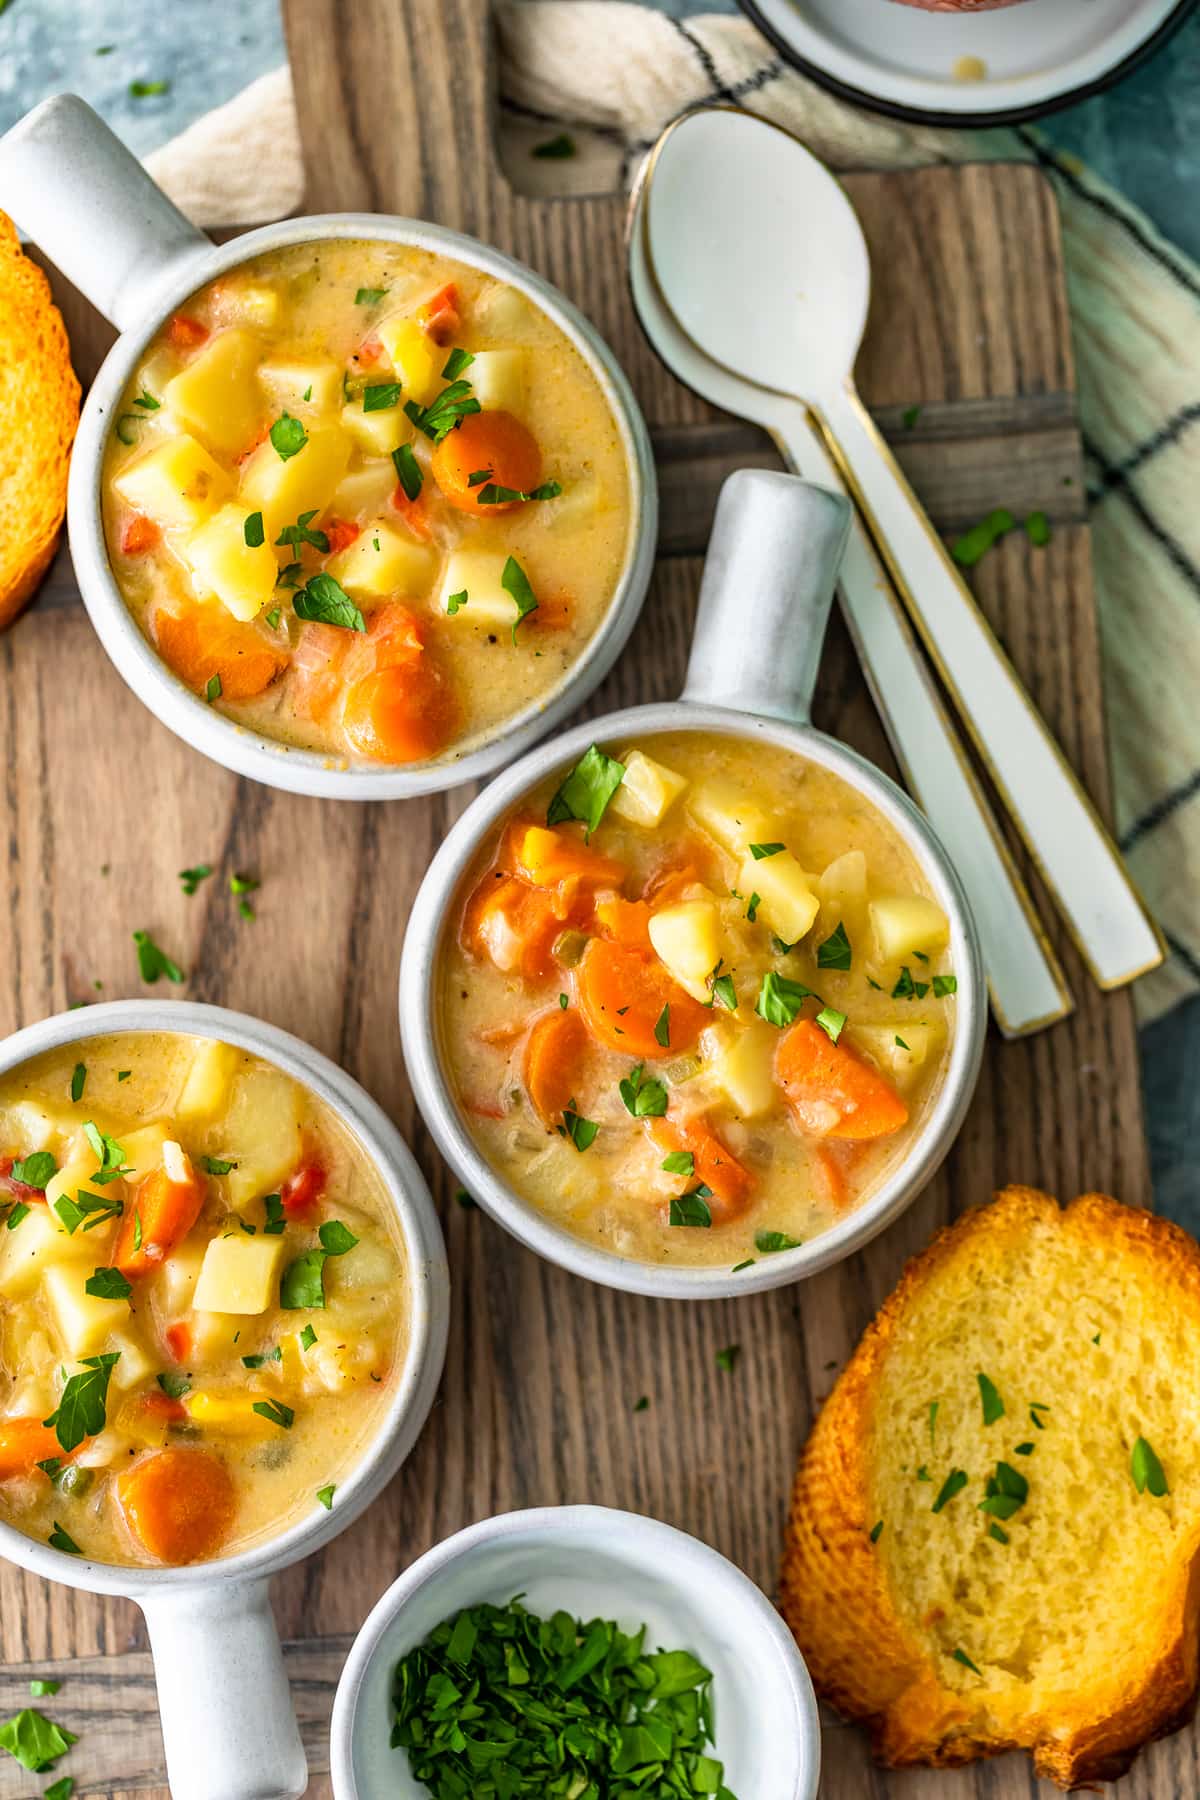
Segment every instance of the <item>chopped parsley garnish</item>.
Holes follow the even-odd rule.
[[[490,482],[483,486],[475,498],[480,507],[549,500],[559,497],[563,490],[559,482],[551,480],[531,490],[513,489]]]
[[[1146,1439],[1139,1435],[1133,1446],[1131,1457],[1131,1474],[1137,1492],[1141,1494],[1148,1490],[1153,1497],[1165,1497],[1170,1493],[1162,1463]]]
[[[817,947],[817,962],[819,967],[845,971],[849,971],[852,966],[852,948],[843,922],[840,921],[832,935]]]
[[[987,1536],[1000,1543],[1007,1545],[1010,1541],[1008,1534],[993,1520],[989,1524]]]
[[[635,1403],[632,1408],[633,1413],[640,1413],[648,1410],[650,1405],[649,1397],[642,1395]]]
[[[935,998],[943,998],[956,993],[957,989],[957,978],[953,975],[935,975],[932,979],[932,990]]]
[[[1025,529],[1029,542],[1036,547],[1044,547],[1050,542],[1052,534],[1050,523],[1045,512],[1037,509],[1025,519]]]
[[[738,1003],[736,990],[732,974],[728,973],[723,974],[719,973],[721,966],[719,962],[709,979],[714,1004],[719,999],[724,1007],[732,1012],[736,1012]]]
[[[280,1307],[286,1310],[325,1309],[324,1273],[325,1251],[313,1248],[304,1253],[284,1270],[280,1286]]]
[[[665,1085],[655,1078],[645,1078],[644,1063],[639,1062],[619,1084],[620,1097],[631,1116],[638,1118],[663,1116],[667,1113],[668,1097]]]
[[[732,1344],[717,1351],[715,1360],[718,1368],[724,1372],[732,1374],[741,1351],[741,1344]]]
[[[257,890],[261,885],[261,880],[241,871],[233,871],[229,878],[229,892],[234,895],[243,895]]]
[[[1006,509],[996,509],[951,544],[951,556],[962,567],[973,567],[1001,538],[1015,527],[1016,521],[1012,513]]]
[[[877,1542],[882,1533],[883,1527],[883,1520],[879,1519],[872,1528],[869,1534],[869,1541],[873,1544]]]
[[[781,1028],[791,1024],[795,1019],[805,999],[813,997],[811,989],[769,970],[762,979],[755,1010],[766,1022]]]
[[[64,1776],[47,1788],[44,1793],[43,1800],[70,1800],[75,1791],[75,1782],[73,1777]]]
[[[264,1235],[283,1235],[286,1224],[281,1195],[276,1193],[264,1196],[265,1222],[263,1228]]]
[[[162,1371],[156,1377],[156,1382],[161,1391],[169,1398],[177,1400],[181,1398],[190,1391],[190,1382],[186,1376],[168,1371]]]
[[[668,1224],[673,1227],[710,1228],[712,1223],[711,1210],[707,1203],[713,1191],[702,1183],[694,1189],[670,1201],[668,1211]]]
[[[600,1129],[599,1124],[582,1117],[576,1109],[577,1104],[573,1096],[568,1105],[563,1111],[563,1123],[558,1129],[561,1135],[568,1139],[580,1153],[586,1151],[594,1142]]]
[[[243,529],[244,541],[247,547],[261,547],[265,542],[265,531],[262,511],[256,511],[245,518]]]
[[[801,1247],[804,1241],[777,1230],[760,1230],[755,1233],[755,1247],[762,1254],[772,1254],[786,1251]]]
[[[364,633],[367,626],[360,610],[334,577],[323,571],[311,577],[306,586],[297,591],[293,603],[295,614],[301,619],[321,622]]]
[[[120,1352],[110,1352],[81,1359],[82,1371],[67,1378],[57,1409],[42,1423],[54,1429],[61,1448],[68,1453],[73,1451],[88,1437],[96,1435],[104,1429],[106,1421],[106,1400],[112,1369],[120,1359]]]
[[[134,399],[133,405],[146,411],[155,411],[160,409],[161,403],[144,388],[141,394]]]
[[[280,607],[273,607],[266,615],[266,623],[272,629],[278,629],[282,615]]]
[[[156,80],[132,80],[129,85],[129,92],[131,96],[136,98],[161,96],[169,92],[172,86],[170,79],[160,79]]]
[[[294,1410],[281,1401],[272,1399],[254,1402],[251,1411],[285,1430],[291,1429],[295,1416]]]
[[[322,1247],[328,1256],[339,1256],[349,1253],[360,1241],[341,1220],[330,1220],[320,1226],[318,1234]]]
[[[29,1682],[29,1691],[32,1697],[52,1697],[60,1690],[62,1682],[55,1680],[35,1678]]]
[[[1014,1453],[1024,1456],[1031,1455],[1037,1446],[1030,1440],[1014,1446]]]
[[[847,1014],[830,1006],[823,1006],[816,1016],[815,1022],[826,1034],[834,1044],[836,1044],[847,1021]]]
[[[897,999],[923,999],[929,991],[929,983],[914,980],[910,969],[905,964],[901,970],[901,974],[892,991],[891,997]]]
[[[177,986],[185,981],[184,971],[158,946],[147,931],[139,930],[132,934],[136,947],[140,974],[143,981],[153,985],[162,975]]]
[[[205,1172],[215,1177],[222,1177],[238,1167],[236,1162],[203,1155],[198,1160]]]
[[[302,423],[290,415],[285,411],[272,425],[269,432],[270,441],[280,459],[284,461],[290,460],[304,448],[308,441],[308,436]]]
[[[981,1401],[983,1421],[984,1425],[988,1426],[1005,1416],[1005,1406],[995,1385],[986,1374],[979,1372],[977,1378]]]
[[[280,1362],[282,1358],[282,1348],[277,1345],[271,1351],[263,1353],[255,1353],[243,1356],[241,1360],[244,1367],[253,1370],[259,1369],[271,1362]]]
[[[940,1402],[936,1400],[930,1403],[928,1417],[928,1425],[931,1448],[932,1449],[935,1442],[936,1424]]]
[[[326,555],[330,549],[330,542],[327,534],[319,529],[315,530],[310,528],[310,522],[316,515],[318,509],[314,508],[300,514],[296,523],[282,528],[276,541],[276,546],[288,546],[297,551],[302,545],[307,545]]]
[[[362,396],[362,409],[364,413],[394,409],[400,400],[401,384],[397,383],[370,383],[364,388]]]
[[[453,383],[475,360],[474,354],[460,347],[454,347],[441,371],[442,378]]]
[[[756,922],[757,914],[757,909],[761,902],[761,896],[756,892],[752,892],[747,907],[746,917],[748,921],[752,923]]]
[[[1029,1410],[1032,1422],[1037,1429],[1045,1430],[1045,1421],[1038,1416],[1041,1412],[1050,1411],[1049,1406],[1044,1403],[1032,1403]]]
[[[511,554],[507,559],[501,575],[501,585],[513,600],[517,610],[517,616],[512,626],[512,641],[515,646],[517,629],[527,615],[538,608],[539,604],[525,571]]]
[[[785,850],[785,845],[781,842],[773,842],[769,843],[751,843],[749,847],[751,855],[756,861],[770,858]]]
[[[84,1124],[84,1133],[90,1147],[98,1160],[98,1167],[90,1178],[93,1183],[100,1186],[107,1185],[119,1176],[133,1172],[126,1162],[124,1148],[108,1135],[101,1132],[92,1120]]]
[[[222,681],[219,673],[215,673],[206,681],[205,694],[207,700],[210,704],[222,696]]]
[[[379,288],[361,287],[356,292],[354,304],[372,306],[377,305],[386,295],[389,290],[385,288]]]
[[[426,409],[413,400],[406,402],[404,409],[406,415],[418,430],[437,444],[462,422],[462,418],[482,411],[480,401],[471,394],[471,383],[457,379],[440,392]]]
[[[318,1340],[317,1334],[311,1323],[307,1323],[300,1335],[299,1341],[301,1349],[305,1351],[310,1350]]]
[[[455,1201],[463,1210],[477,1210],[477,1203],[467,1190],[459,1186],[455,1191]]]
[[[10,1179],[43,1192],[57,1170],[56,1160],[49,1151],[34,1151],[26,1158],[14,1160],[10,1172]]]
[[[534,158],[556,160],[573,158],[577,153],[577,147],[573,138],[568,133],[561,133],[534,146],[531,153]]]
[[[664,1159],[660,1167],[666,1172],[679,1175],[690,1180],[695,1174],[695,1160],[693,1152],[685,1151],[672,1151]]]
[[[915,427],[921,415],[923,408],[918,404],[905,409],[902,415],[902,422],[904,429],[911,430]]]
[[[1009,1463],[1002,1460],[997,1462],[995,1472],[987,1478],[985,1486],[985,1499],[979,1503],[978,1510],[1002,1520],[1008,1520],[1024,1505],[1028,1497],[1029,1485],[1027,1479]]]
[[[547,825],[553,825],[572,819],[584,822],[587,838],[597,829],[612,798],[624,778],[626,766],[601,751],[597,745],[592,744],[581,759],[567,775],[551,799],[547,811]]]
[[[670,1048],[670,1007],[668,1002],[663,1007],[654,1028],[654,1035],[657,1042],[662,1048]]]
[[[213,869],[211,865],[204,864],[185,869],[179,872],[179,877],[184,893],[189,897],[194,895],[203,881],[212,875]]]
[[[49,1769],[78,1741],[77,1735],[47,1718],[36,1709],[26,1708],[0,1726],[0,1748],[9,1752],[21,1766],[30,1771],[39,1773]]]
[[[316,1491],[315,1497],[319,1504],[327,1510],[331,1510],[336,1489],[336,1484],[327,1484]]]
[[[132,1292],[132,1286],[120,1270],[114,1267],[97,1267],[85,1283],[85,1292],[92,1296],[103,1299],[115,1300],[128,1299]]]
[[[53,1523],[53,1529],[47,1540],[50,1546],[60,1551],[74,1555],[81,1555],[82,1551],[77,1543],[66,1531],[56,1519]]]
[[[982,1672],[966,1653],[960,1648],[956,1648],[952,1653],[953,1658],[976,1674],[981,1676]]]
[[[85,1231],[122,1215],[123,1203],[120,1199],[110,1199],[78,1189],[74,1202],[65,1193],[54,1201],[54,1210],[69,1236],[82,1224]]]
[[[448,616],[455,616],[459,610],[468,604],[469,596],[468,590],[464,589],[448,596],[446,606]]]
[[[961,1469],[953,1468],[949,1473],[931,1507],[933,1513],[939,1513],[968,1483],[968,1474]]]
[[[402,444],[392,452],[392,460],[399,481],[406,498],[411,502],[415,502],[421,494],[424,478],[423,472],[411,447],[407,444]]]
[[[87,1073],[86,1065],[79,1061],[74,1068],[70,1085],[70,1092],[72,1101],[77,1102],[81,1099],[84,1089]]]
[[[11,1231],[16,1229],[31,1210],[30,1206],[24,1202],[17,1202],[10,1208],[6,1221],[6,1230]]]

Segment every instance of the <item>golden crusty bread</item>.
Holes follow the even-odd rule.
[[[782,1606],[822,1698],[870,1728],[875,1758],[887,1765],[956,1765],[1018,1747],[1031,1750],[1037,1772],[1067,1787],[1121,1775],[1144,1743],[1184,1724],[1196,1701],[1200,1571],[1200,1246],[1176,1225],[1095,1194],[1065,1207],[1036,1190],[1011,1187],[940,1234],[909,1266],[835,1385],[804,1448],[794,1488],[782,1572]],[[1155,1495],[1158,1477],[1139,1440],[1157,1457],[1169,1493]],[[967,1475],[964,1483],[934,1511],[954,1470]],[[978,1510],[1005,1463],[990,1511]]]
[[[0,211],[0,629],[9,623],[33,594],[54,555],[65,509],[68,460],[79,417],[80,387],[71,365],[66,331],[43,270],[22,253],[13,223]]]

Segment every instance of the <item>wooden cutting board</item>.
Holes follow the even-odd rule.
[[[442,1204],[454,1286],[454,1320],[442,1393],[418,1448],[387,1494],[326,1552],[279,1579],[276,1596],[318,1800],[326,1800],[328,1707],[349,1638],[393,1576],[434,1542],[486,1514],[533,1504],[592,1501],[653,1514],[707,1539],[773,1592],[791,1470],[811,1419],[873,1310],[935,1227],[1006,1180],[1040,1183],[1064,1197],[1098,1186],[1140,1205],[1150,1201],[1131,998],[1095,992],[1061,930],[1051,929],[1079,1003],[1075,1016],[1041,1036],[1007,1045],[993,1034],[973,1112],[942,1173],[897,1225],[859,1254],[801,1287],[694,1307],[591,1288],[535,1259],[478,1212],[457,1208],[405,1083],[392,996],[410,897],[466,794],[371,807],[298,799],[238,780],[186,749],[126,691],[96,643],[63,554],[34,610],[0,641],[0,720],[7,778],[0,798],[11,896],[0,966],[0,1032],[78,1002],[141,994],[129,932],[147,926],[190,971],[185,995],[254,1012],[305,1037],[348,1067],[393,1114],[420,1156]],[[876,289],[860,384],[940,528],[953,533],[996,505],[1048,511],[1055,536],[1042,551],[1014,532],[976,571],[979,597],[1102,812],[1109,806],[1095,613],[1059,230],[1052,192],[1033,167],[992,165],[848,177],[872,250]],[[765,437],[703,406],[668,375],[645,344],[629,304],[619,198],[534,202],[513,194],[498,172],[490,134],[492,95],[483,0],[294,0],[285,5],[313,210],[365,208],[423,216],[476,233],[533,265],[571,295],[607,337],[628,370],[655,434],[664,501],[661,559],[641,628],[592,710],[678,694],[715,488],[732,467],[777,461]],[[39,1582],[0,1568],[0,1717],[25,1704],[31,1674],[65,1680],[50,1711],[82,1735],[68,1766],[86,1795],[166,1794],[150,1666],[136,1609]],[[860,1732],[827,1718],[823,1793],[830,1800],[1014,1800],[1035,1790],[1023,1757],[956,1774],[871,1772]],[[822,669],[817,719],[889,768],[893,766],[844,631],[834,624]],[[1196,1791],[1194,1738],[1188,1732],[1149,1751],[1121,1793],[1161,1800]],[[112,333],[59,284],[82,375],[93,372]],[[262,876],[256,924],[233,920],[222,878],[234,866]],[[44,1784],[2,1759],[0,1800],[40,1793]],[[175,872],[203,860],[223,875],[185,899]],[[715,1351],[736,1342],[743,1352],[732,1376],[717,1369]]]

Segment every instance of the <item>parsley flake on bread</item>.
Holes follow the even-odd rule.
[[[1018,1747],[1031,1751],[1037,1773],[1067,1788],[1123,1774],[1143,1744],[1184,1724],[1196,1702],[1200,1548],[1200,1246],[1177,1225],[1096,1194],[1065,1207],[1036,1190],[1011,1187],[940,1234],[908,1267],[835,1385],[803,1451],[792,1498],[782,1574],[782,1607],[822,1698],[870,1729],[874,1755],[882,1764],[955,1766]]]

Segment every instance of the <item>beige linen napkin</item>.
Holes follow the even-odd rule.
[[[897,166],[985,158],[1035,159],[1046,168],[1060,199],[1077,357],[1080,410],[1087,457],[1118,829],[1136,877],[1168,935],[1173,955],[1165,970],[1137,984],[1141,1016],[1151,1018],[1200,987],[1200,916],[1192,899],[1200,880],[1200,516],[1200,269],[1161,237],[1147,219],[1075,160],[1054,152],[1034,129],[969,132],[908,125],[849,108],[786,66],[746,21],[719,15],[680,22],[620,0],[500,0],[501,154],[527,187],[606,192],[629,180],[643,152],[681,107],[708,98],[732,99],[794,130],[834,168]],[[288,72],[281,68],[205,118],[147,160],[152,172],[197,223],[256,222],[284,215],[300,205],[302,185],[298,134]],[[528,149],[568,123],[580,151],[570,162],[536,161]]]

